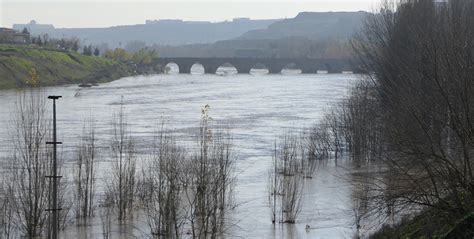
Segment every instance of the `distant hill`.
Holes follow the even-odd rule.
[[[367,12],[360,11],[358,12],[305,12],[299,13],[296,17],[275,22],[264,29],[252,30],[244,34],[238,38],[247,40],[252,39],[278,39],[290,37],[302,37],[310,39],[322,40],[333,39],[342,39],[350,37],[359,27],[364,18],[367,16]]]
[[[160,55],[169,57],[173,56],[180,57],[188,56],[197,57],[274,57],[279,58],[296,57],[319,58],[323,57],[338,58],[348,58],[352,55],[348,41],[353,34],[358,30],[368,13],[360,11],[361,12],[303,12],[299,14],[294,18],[287,19],[275,22],[264,29],[254,30],[249,31],[234,39],[218,41],[211,44],[193,44],[178,46],[156,46]]]
[[[154,46],[161,57],[242,57],[261,58],[263,57],[276,58],[351,58],[351,48],[347,40],[317,40],[300,37],[289,37],[278,39],[240,39],[220,41],[212,44],[196,44],[177,46]]]
[[[39,24],[33,21],[27,24],[14,24],[12,28],[20,30],[27,27],[33,35],[43,34],[47,33],[50,36],[56,38],[71,37],[76,36],[87,44],[96,44],[107,43],[111,47],[116,47],[129,41],[140,40],[150,45],[154,44],[163,45],[175,45],[205,43],[212,43],[217,41],[235,38],[249,31],[259,29],[263,29],[278,20],[253,20],[246,18],[237,18],[232,21],[218,22],[219,23],[175,20],[149,20],[144,24],[121,26],[102,28],[55,28],[51,25]]]
[[[72,36],[76,36],[85,41],[97,45],[108,42],[110,49],[120,45],[128,50],[127,43],[133,42],[137,40],[142,42],[133,48],[141,48],[146,44],[157,49],[160,55],[164,57],[180,56],[205,57],[329,57],[345,58],[350,54],[347,41],[357,30],[368,13],[360,11],[358,12],[302,12],[295,17],[282,20],[251,20],[246,18],[236,19],[230,22],[221,22],[217,23],[174,20],[149,20],[144,24],[103,28],[55,28],[51,25],[44,25],[33,22],[29,24],[15,24],[14,28],[21,30],[26,27],[34,34],[42,34],[47,33],[51,36],[57,38]]]

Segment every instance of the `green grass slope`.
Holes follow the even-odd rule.
[[[0,45],[0,89],[6,89],[27,86],[26,82],[31,78],[30,73],[31,69],[35,69],[39,77],[39,85],[46,86],[75,83],[94,82],[106,82],[130,75],[131,70],[127,65],[100,57],[88,56],[72,52],[40,48],[35,46],[13,45]]]

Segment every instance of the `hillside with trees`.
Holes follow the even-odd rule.
[[[132,74],[132,69],[125,64],[114,60],[93,56],[89,56],[72,51],[45,48],[32,45],[0,45],[0,89],[22,87],[34,84],[39,84],[43,86],[78,83],[93,83],[111,81]],[[29,82],[32,70],[41,76],[38,82]]]

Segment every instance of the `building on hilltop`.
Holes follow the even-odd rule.
[[[40,24],[35,21],[36,20],[31,20],[29,23],[25,24],[13,24],[13,29],[20,31],[21,31],[26,28],[32,35],[37,35],[51,32],[52,31],[55,29],[53,25],[49,24]]]
[[[251,19],[246,17],[240,17],[238,18],[233,18],[232,22],[247,22],[251,21]]]

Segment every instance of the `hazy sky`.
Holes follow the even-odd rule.
[[[347,11],[372,10],[377,6],[378,0],[288,0],[284,1],[266,0],[174,0],[144,0],[138,1],[124,0],[120,1],[114,0],[79,0],[0,0],[0,26],[11,27],[13,23],[26,23],[33,19],[39,23],[52,24],[56,27],[99,27],[120,25],[141,24],[148,19],[173,19],[217,21],[231,20],[236,17],[249,17],[253,19],[268,19],[294,17],[298,12],[307,11]]]

